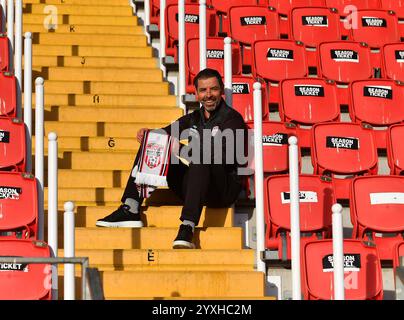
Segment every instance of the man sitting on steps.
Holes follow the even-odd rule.
[[[168,185],[184,202],[180,218],[182,222],[177,236],[173,243],[173,248],[195,248],[193,241],[194,228],[199,222],[203,206],[214,207],[229,207],[235,202],[242,188],[241,184],[240,169],[246,165],[244,148],[246,144],[247,134],[246,126],[242,117],[237,111],[227,105],[223,99],[224,89],[222,78],[216,70],[210,69],[204,69],[198,73],[194,80],[197,101],[201,103],[201,108],[180,118],[163,129],[167,134],[174,136],[179,132],[180,136],[176,137],[179,141],[185,131],[191,146],[197,146],[197,153],[193,148],[191,159],[188,166],[180,161],[176,164],[170,161],[167,177]],[[135,228],[144,227],[140,218],[142,200],[135,185],[135,179],[130,175],[125,191],[121,200],[123,204],[115,211],[106,217],[97,221],[96,225],[102,227],[130,227]],[[145,133],[149,129],[143,128],[137,132],[137,140],[141,142]],[[224,132],[233,136],[223,141]],[[242,148],[242,157],[238,156]],[[211,156],[205,155],[211,150]],[[218,138],[222,143],[215,143]]]

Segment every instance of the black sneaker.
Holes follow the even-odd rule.
[[[191,226],[189,225],[181,224],[179,230],[178,234],[176,238],[173,243],[173,248],[176,249],[195,249],[195,246],[192,241],[193,237],[193,231]]]
[[[129,211],[130,206],[126,205],[121,205],[118,209],[111,214],[101,219],[97,220],[96,226],[103,227],[120,227],[135,228],[139,228],[143,227],[143,223],[140,218],[140,213],[135,214]]]

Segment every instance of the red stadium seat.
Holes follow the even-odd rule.
[[[330,121],[339,121],[340,117],[340,109],[337,97],[337,88],[335,82],[323,79],[315,78],[301,78],[299,79],[287,79],[282,81],[280,85],[281,89],[281,102],[279,111],[282,121],[293,122],[304,125],[312,125],[316,123]]]
[[[343,244],[344,256],[344,291],[346,300],[383,300],[383,285],[381,265],[377,249],[362,242],[357,240],[344,240]],[[333,245],[332,240],[319,240],[310,242],[305,244],[302,254],[302,286],[304,299],[309,300],[332,300],[334,296],[333,251]]]
[[[404,1],[402,0],[380,0],[381,2],[381,8],[385,10],[390,10],[394,11],[399,19],[402,18],[404,18]]]
[[[37,197],[37,184],[36,180],[32,175],[13,172],[0,172],[0,211],[1,215],[0,226],[0,238],[28,238],[35,239],[37,235],[38,204]]]
[[[326,0],[326,5],[327,7],[336,8],[341,16],[346,16],[349,14],[347,6],[352,6],[356,7],[356,10],[369,9],[378,9],[380,8],[380,4],[379,0]],[[348,11],[343,11],[346,9]]]
[[[241,46],[243,59],[243,65],[251,65],[251,47],[253,42],[257,40],[279,39],[279,18],[277,13],[265,6],[239,6],[230,8],[228,16],[230,28],[230,35],[232,39],[239,41]]]
[[[373,126],[386,126],[404,121],[404,85],[393,80],[385,80],[375,79],[370,80],[354,81],[351,85],[351,101],[350,116],[353,121],[358,123],[363,122],[369,123]]]
[[[337,199],[349,199],[349,188],[351,180],[350,176],[362,175],[377,174],[378,164],[377,147],[373,129],[368,129],[359,124],[349,123],[323,123],[315,124],[312,129],[311,158],[314,170],[314,174],[327,175],[338,178],[335,180]],[[348,177],[343,178],[339,178],[340,175]]]
[[[14,76],[9,73],[0,73],[0,116],[11,117],[16,117],[16,80],[15,76]]]
[[[365,42],[372,48],[381,48],[384,44],[396,42],[400,42],[400,36],[398,28],[398,20],[396,15],[392,11],[376,10],[358,10],[357,15],[358,23],[356,28],[351,28],[351,37],[353,41],[361,42]]]
[[[347,86],[351,81],[368,79],[373,77],[373,72],[370,48],[366,45],[367,44],[347,41],[337,41],[333,42],[324,42],[319,45],[318,56],[318,69],[319,77],[323,77],[335,81],[339,84],[339,93],[338,93],[340,104],[348,105],[349,101],[349,92]]]
[[[387,150],[388,162],[390,169],[390,173],[398,175],[404,175],[404,150],[401,143],[402,143],[404,135],[404,124],[399,124],[390,126],[387,132]]]
[[[245,121],[253,121],[254,119],[253,85],[256,81],[252,77],[244,76],[232,76],[232,96],[233,108],[239,112],[243,117]],[[266,96],[266,92],[265,83],[263,83],[261,93],[262,91],[262,114],[264,120],[268,120],[269,115],[268,104]]]
[[[5,72],[9,71],[9,41],[7,37],[7,34],[0,34],[0,72]]]
[[[215,69],[224,77],[224,39],[217,37],[211,37],[206,39],[207,61],[206,60],[207,67]],[[195,38],[187,40],[186,61],[187,74],[188,82],[187,80],[188,85],[187,92],[194,92],[193,79],[200,70],[199,40],[199,38]],[[232,44],[232,73],[236,75],[241,74],[241,58],[240,47],[238,43],[234,42]]]
[[[288,1],[282,0],[268,0],[268,5],[275,8],[279,14],[286,16],[288,16],[293,8],[300,7],[310,7],[321,6],[325,6],[325,0],[286,0]]]
[[[404,43],[393,43],[387,44],[382,48],[382,73],[385,77],[390,79],[404,81]]]
[[[293,38],[298,41],[302,41],[307,47],[317,47],[321,42],[342,40],[340,26],[340,18],[337,12],[332,9],[324,7],[303,7],[301,8],[296,8],[291,11],[290,24],[291,33]]]
[[[288,78],[302,78],[308,76],[308,67],[305,47],[300,43],[290,40],[259,40],[254,42],[252,50],[253,52],[252,75],[256,78],[262,78],[272,86],[270,89],[269,103],[279,103],[279,88],[273,84]]]
[[[0,118],[0,152],[2,156],[0,158],[0,170],[7,170],[24,172],[25,170],[26,147],[25,138],[25,125],[20,120],[16,119],[4,118]]]
[[[178,30],[178,8],[177,4],[173,4],[168,6],[167,5],[165,22],[166,26],[165,30],[166,34],[166,52],[167,56],[174,56],[176,62],[177,60]],[[199,37],[199,5],[193,4],[186,4],[185,7],[185,19],[186,37],[186,41],[189,39]],[[217,30],[218,22],[214,10],[208,8],[206,12],[207,30],[207,36],[216,36],[218,29]]]
[[[325,177],[310,175],[300,175],[299,180],[300,212],[301,247],[306,242],[312,240],[327,238],[331,236],[332,212],[331,207],[336,201],[332,179]],[[277,175],[266,178],[264,182],[264,207],[266,226],[266,248],[274,250],[278,250],[279,259],[286,260],[291,259],[290,238],[290,188],[289,175]]]
[[[280,122],[267,121],[263,121],[262,127],[263,141],[263,161],[264,173],[269,174],[276,174],[287,173],[289,169],[288,160],[288,138],[291,136],[297,136],[296,128],[293,124]],[[254,129],[254,123],[248,121],[247,125],[250,129]],[[299,164],[300,162],[300,153],[299,155]]]
[[[374,242],[379,252],[381,260],[393,260],[394,254],[394,249],[397,243],[403,242],[404,226],[404,217],[403,213],[404,207],[404,176],[369,176],[367,177],[357,177],[352,181],[350,203],[351,220],[353,225],[353,230],[352,237],[363,240]]]
[[[159,26],[160,22],[160,0],[150,0],[150,22],[151,24],[155,24]],[[166,6],[174,4],[178,5],[178,0],[166,0]],[[185,0],[185,4],[199,4],[199,0]],[[207,5],[211,1],[207,0]]]
[[[51,300],[51,265],[47,264],[28,264],[6,263],[0,263],[0,300]],[[50,248],[45,242],[34,240],[23,240],[0,240],[0,256],[7,257],[22,257],[27,258],[31,257],[40,258],[51,258]]]

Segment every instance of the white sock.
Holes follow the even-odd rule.
[[[125,201],[125,204],[129,206],[129,212],[136,214],[137,214],[141,211],[139,211],[140,207],[140,203],[136,200],[131,198],[127,198]]]
[[[194,232],[195,224],[193,221],[187,220],[185,220],[181,223],[185,225],[190,225],[192,227],[192,231]]]

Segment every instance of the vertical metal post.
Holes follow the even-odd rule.
[[[334,283],[334,300],[345,300],[344,285],[344,265],[343,242],[343,235],[342,212],[342,206],[337,203],[332,206],[332,222],[333,244],[333,251]]]
[[[204,70],[207,66],[206,49],[206,36],[207,38],[206,31],[206,0],[199,0],[199,38],[200,60],[200,70]]]
[[[150,0],[144,0],[144,26],[148,41],[149,45],[151,41],[150,36],[150,35],[147,31],[147,29],[150,25]]]
[[[57,165],[58,157],[58,145],[56,133],[52,132],[48,134],[49,143],[48,141],[48,243],[52,251],[52,257],[58,257],[58,163]],[[57,265],[52,265],[52,294],[53,300],[57,300],[58,296],[58,272]]]
[[[257,241],[256,246],[256,257],[257,271],[266,272],[265,263],[262,259],[261,256],[265,249],[265,233],[264,210],[264,204],[263,185],[264,181],[263,170],[263,156],[262,133],[262,98],[261,85],[259,82],[255,82],[253,86],[254,90],[253,94],[254,104],[254,114],[256,115],[254,118],[254,153],[255,175],[255,193],[256,227],[256,237]]]
[[[293,291],[292,294],[293,300],[301,300],[301,284],[300,261],[300,222],[299,199],[299,179],[298,156],[298,141],[295,136],[291,136],[288,140],[289,144],[289,156],[290,200],[291,242],[292,262],[291,260],[292,272],[292,287]]]
[[[224,39],[224,73],[225,99],[227,104],[232,107],[232,47],[231,42],[232,44],[232,40],[229,36]]]
[[[24,48],[24,121],[26,128],[26,147],[27,151],[26,164],[26,172],[32,173],[32,40],[30,31],[25,33]]]
[[[66,202],[64,205],[65,212],[64,215],[64,254],[65,258],[75,257],[75,227],[74,208],[75,206],[73,202]],[[64,300],[75,300],[75,264],[65,264],[64,273]]]
[[[15,0],[15,6],[16,4],[15,11],[15,57],[14,55],[15,63],[15,74],[17,86],[17,91],[16,89],[17,97],[17,118],[22,119],[22,24],[23,26],[22,19],[22,0]]]
[[[38,183],[38,240],[44,240],[44,78],[38,77],[35,82],[36,86],[35,95],[36,93],[35,128],[35,175],[37,179]]]
[[[14,65],[12,57],[14,57],[14,5],[13,0],[8,0],[7,5],[7,36],[9,40],[10,44],[9,57],[10,57],[9,62],[10,60],[10,72],[14,69]]]
[[[185,22],[185,0],[178,0],[178,30],[179,46],[178,50],[179,50],[178,54],[179,68],[179,92],[178,90],[179,98],[179,106],[185,111],[186,107],[182,100],[183,96],[186,94],[185,63],[185,45],[186,45],[185,41],[186,37]]]
[[[165,46],[166,48],[165,21],[165,14],[166,0],[160,0],[160,49],[160,53],[159,51],[160,57],[160,67],[162,70],[165,76],[166,76],[166,69],[164,65],[163,64],[163,59],[166,55]]]

